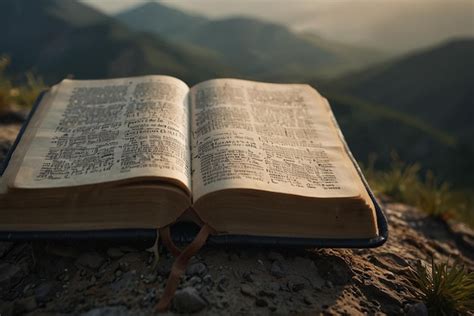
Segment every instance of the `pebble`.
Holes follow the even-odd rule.
[[[406,315],[409,316],[428,316],[428,310],[425,304],[421,302],[418,303],[412,304],[411,304],[406,307]]]
[[[281,288],[280,284],[276,282],[270,282],[269,285],[269,289],[272,291],[276,292],[280,290]]]
[[[213,283],[212,276],[209,274],[205,275],[203,278],[203,282],[207,285],[211,285]]]
[[[121,258],[124,254],[124,252],[119,248],[110,248],[107,250],[107,254],[110,258],[115,259]]]
[[[243,284],[240,289],[241,293],[248,296],[255,297],[256,295],[254,288],[247,284]]]
[[[89,268],[95,270],[97,270],[105,261],[104,257],[100,254],[96,252],[89,252],[83,254],[77,259],[76,263],[81,266]]]
[[[252,272],[250,271],[246,271],[242,274],[242,278],[246,281],[252,283],[254,282],[254,277],[253,279]]]
[[[272,264],[270,271],[273,276],[280,278],[285,276],[286,274],[281,266],[279,262],[275,261]]]
[[[298,276],[291,276],[287,284],[289,290],[292,291],[297,292],[303,290],[305,287],[306,280],[302,277]]]
[[[53,284],[50,282],[46,282],[39,285],[39,286],[35,288],[34,294],[37,301],[37,302],[42,303],[46,302],[50,299],[50,295],[52,291],[53,287]]]
[[[314,303],[314,302],[311,296],[310,296],[306,294],[305,296],[304,294],[303,300],[305,304],[309,305],[313,305]]]
[[[179,313],[194,313],[200,311],[205,308],[207,304],[200,296],[196,289],[192,287],[187,287],[183,289],[176,291],[173,301],[173,306],[175,310]]]
[[[190,284],[193,285],[193,286],[198,284],[201,283],[202,280],[201,279],[199,276],[196,275],[192,277],[189,281]]]
[[[219,279],[217,287],[220,292],[224,292],[228,286],[230,282],[229,278],[228,278],[224,276],[220,279]]]
[[[272,298],[276,297],[276,293],[272,291],[264,290],[260,290],[258,293],[259,296],[262,296]]]
[[[86,312],[80,314],[80,316],[133,316],[141,316],[145,314],[136,310],[130,312],[126,306],[103,306],[105,307],[100,307],[92,309]]]
[[[207,273],[207,268],[204,264],[199,262],[200,263],[197,263],[189,265],[186,271],[186,274],[190,276],[195,276],[193,275],[201,276]]]

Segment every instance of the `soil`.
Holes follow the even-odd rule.
[[[419,260],[429,263],[432,257],[438,261],[455,260],[474,270],[474,233],[460,223],[447,223],[428,217],[413,207],[382,198],[382,205],[388,217],[390,234],[388,242],[381,247],[373,249],[316,249],[298,250],[283,248],[205,247],[192,260],[176,294],[172,308],[167,314],[192,313],[207,315],[316,314],[333,315],[384,314],[397,315],[401,314],[422,315],[427,313],[426,306],[415,301],[409,290],[411,286],[408,271]],[[163,249],[156,265],[154,254],[146,249],[150,244],[86,241],[0,242],[0,315],[154,315],[153,308],[164,288],[173,258]],[[0,126],[0,161],[13,141],[19,129],[18,123],[9,122]]]

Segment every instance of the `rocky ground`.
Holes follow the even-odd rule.
[[[310,249],[304,250],[245,248],[205,248],[194,258],[175,296],[170,313],[196,313],[206,315],[238,314],[247,315],[276,314],[396,314],[423,315],[427,313],[425,305],[413,300],[409,290],[411,286],[407,272],[417,260],[431,261],[431,255],[437,260],[457,260],[474,269],[474,235],[462,225],[437,221],[409,206],[384,200],[383,205],[389,220],[390,238],[384,246],[374,249]],[[145,250],[149,245],[137,243],[122,244],[90,241],[86,242],[63,241],[59,242],[0,242],[0,315],[119,315],[150,315],[164,287],[173,260],[164,250],[155,268],[153,254]],[[0,161],[19,130],[17,121],[0,122]]]

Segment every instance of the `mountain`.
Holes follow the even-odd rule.
[[[216,20],[207,20],[202,17],[185,13],[155,2],[143,5],[118,14],[116,17],[131,28],[160,35],[170,41],[191,44],[195,47],[199,47],[216,57],[224,64],[231,65],[248,78],[276,81],[303,81],[309,78],[325,76],[329,77],[351,69],[357,69],[378,59],[372,57],[383,55],[375,53],[368,49],[359,53],[360,58],[353,58],[348,45],[341,49],[342,45],[329,44],[313,35],[295,33],[283,26],[246,17],[233,17]]]
[[[460,140],[474,144],[474,58],[474,39],[461,39],[446,43],[428,50],[424,50],[368,69],[364,71],[351,74],[335,81],[332,86],[338,90],[363,99],[384,104],[392,109],[411,115],[437,128],[456,135]]]
[[[124,23],[134,30],[148,32],[168,36],[181,33],[194,28],[208,21],[207,19],[201,16],[186,13],[155,2],[148,2],[144,4],[122,12],[116,15],[116,18]]]
[[[396,150],[404,161],[417,162],[456,185],[474,186],[474,66],[472,58],[474,54],[474,39],[465,39],[454,41],[400,58],[354,73],[324,84],[321,90],[328,96],[348,140],[358,157],[362,160],[366,159],[371,152],[376,153],[382,164],[387,164],[392,150]]]
[[[176,76],[190,84],[206,79],[224,75],[230,71],[228,67],[222,66],[211,56],[200,50],[194,50],[187,46],[173,44],[155,35],[133,32],[121,23],[87,6],[75,1],[43,0],[30,1],[26,0],[0,0],[0,27],[3,31],[0,43],[0,53],[11,55],[12,65],[8,68],[12,74],[20,74],[32,70],[42,75],[47,82],[55,82],[71,74],[77,78],[101,78],[150,74],[166,74]],[[29,21],[21,24],[17,21]]]

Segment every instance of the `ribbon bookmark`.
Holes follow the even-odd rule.
[[[176,258],[173,264],[163,293],[159,301],[156,306],[156,310],[159,312],[163,312],[168,309],[173,298],[181,277],[185,271],[189,261],[202,247],[206,243],[207,237],[215,231],[208,224],[204,224],[192,242],[181,251],[181,250],[172,242],[169,225],[159,230],[162,241],[165,246]]]

